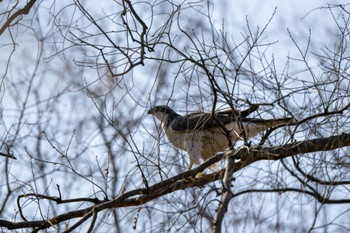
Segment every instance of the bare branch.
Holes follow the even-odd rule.
[[[20,9],[10,16],[3,25],[0,29],[0,36],[6,29],[10,27],[13,21],[17,18],[23,15],[27,15],[30,11],[34,4],[35,4],[36,0],[31,0],[21,9]]]
[[[217,180],[224,178],[224,182],[225,188],[221,206],[218,211],[217,223],[214,229],[220,233],[221,223],[229,201],[234,196],[231,191],[232,173],[237,171],[256,161],[263,160],[277,160],[293,156],[312,152],[333,150],[348,146],[350,146],[350,134],[342,134],[326,138],[320,138],[287,144],[282,146],[268,147],[257,149],[252,148],[248,150],[241,150],[218,154],[196,168],[173,177],[151,186],[147,189],[138,189],[127,192],[109,201],[102,201],[102,203],[84,209],[68,212],[50,219],[41,221],[9,222],[11,221],[0,220],[0,227],[6,227],[9,229],[16,229],[33,227],[43,229],[47,228],[64,221],[75,218],[83,217],[84,221],[93,215],[103,210],[113,208],[118,208],[130,206],[139,206],[178,190],[183,190],[192,187],[200,187]],[[194,183],[189,182],[185,178],[189,176],[195,177],[201,171],[212,164],[226,157],[225,156],[241,158],[241,161],[233,164],[232,158],[230,158],[231,165],[225,169],[205,176],[200,178],[196,178]],[[324,203],[344,203],[344,201],[336,200],[325,200],[324,197],[316,196],[318,200]],[[39,195],[35,197],[49,199],[57,202],[57,199]],[[77,200],[59,201],[63,202],[82,201]],[[280,193],[280,190],[275,191]],[[26,198],[26,195],[21,196]],[[285,189],[287,192],[289,189]]]

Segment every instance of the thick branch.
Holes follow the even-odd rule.
[[[222,184],[223,188],[222,187],[223,192],[220,204],[218,208],[216,216],[213,227],[212,232],[216,233],[220,233],[222,230],[222,222],[227,211],[230,200],[233,198],[233,194],[231,190],[231,185],[232,185],[234,169],[233,170],[234,160],[234,156],[227,155],[226,158],[226,162],[225,171]],[[241,148],[244,149],[245,147]]]
[[[252,151],[252,156],[257,160],[277,160],[296,155],[314,152],[334,150],[340,148],[350,146],[350,134],[343,133],[343,134],[338,135],[325,138],[320,138],[308,140],[287,144],[283,146],[270,147],[266,148],[262,148],[257,151]]]
[[[256,161],[263,160],[277,160],[296,155],[313,152],[334,150],[340,148],[350,146],[350,134],[343,134],[326,138],[321,138],[292,143],[281,146],[268,147],[257,149],[252,148],[248,150],[231,151],[218,154],[208,160],[196,168],[155,184],[147,189],[144,188],[130,191],[125,193],[120,196],[113,199],[90,207],[85,209],[73,211],[54,217],[48,220],[36,221],[12,222],[4,220],[0,220],[0,227],[6,227],[9,229],[13,229],[35,227],[43,229],[67,220],[88,215],[92,216],[93,211],[98,212],[107,209],[141,205],[165,195],[179,190],[183,190],[192,187],[201,187],[209,183],[222,179],[226,170],[223,170],[195,179],[195,182],[189,182],[182,178],[190,176],[195,177],[196,174],[212,164],[219,161],[227,156],[238,157],[242,160],[232,165],[235,172]],[[329,200],[324,203],[337,203],[337,200]]]

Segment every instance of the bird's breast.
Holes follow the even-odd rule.
[[[195,147],[202,151],[202,153],[207,154],[211,156],[218,152],[225,150],[228,146],[228,141],[225,135],[219,130],[212,130],[214,131],[209,130],[179,131],[174,131],[170,128],[163,128],[164,131],[170,143],[172,143],[175,147],[179,148],[188,152]]]

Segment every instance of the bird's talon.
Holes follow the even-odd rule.
[[[191,183],[193,184],[195,183],[197,178],[201,178],[205,176],[205,173],[203,172],[199,172],[195,177],[189,176],[184,178],[183,181],[187,183]]]
[[[196,180],[197,179],[191,176],[185,178],[182,180],[186,183],[189,183],[194,184]]]
[[[199,172],[196,176],[196,178],[201,178],[205,176],[205,173],[203,172]]]

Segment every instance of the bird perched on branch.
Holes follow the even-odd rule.
[[[294,122],[294,118],[267,119],[246,118],[249,114],[257,109],[259,105],[253,105],[248,109],[244,111],[232,110],[220,111],[212,115],[212,113],[200,112],[192,113],[185,115],[180,115],[173,110],[169,106],[161,105],[151,108],[148,113],[156,117],[161,123],[161,127],[169,140],[174,146],[187,152],[190,159],[188,170],[190,170],[194,164],[199,164],[201,159],[205,161],[217,153],[229,148],[230,142],[234,143],[238,140],[244,140],[256,136],[257,134],[277,125],[285,125]],[[216,168],[211,166],[211,169]]]

